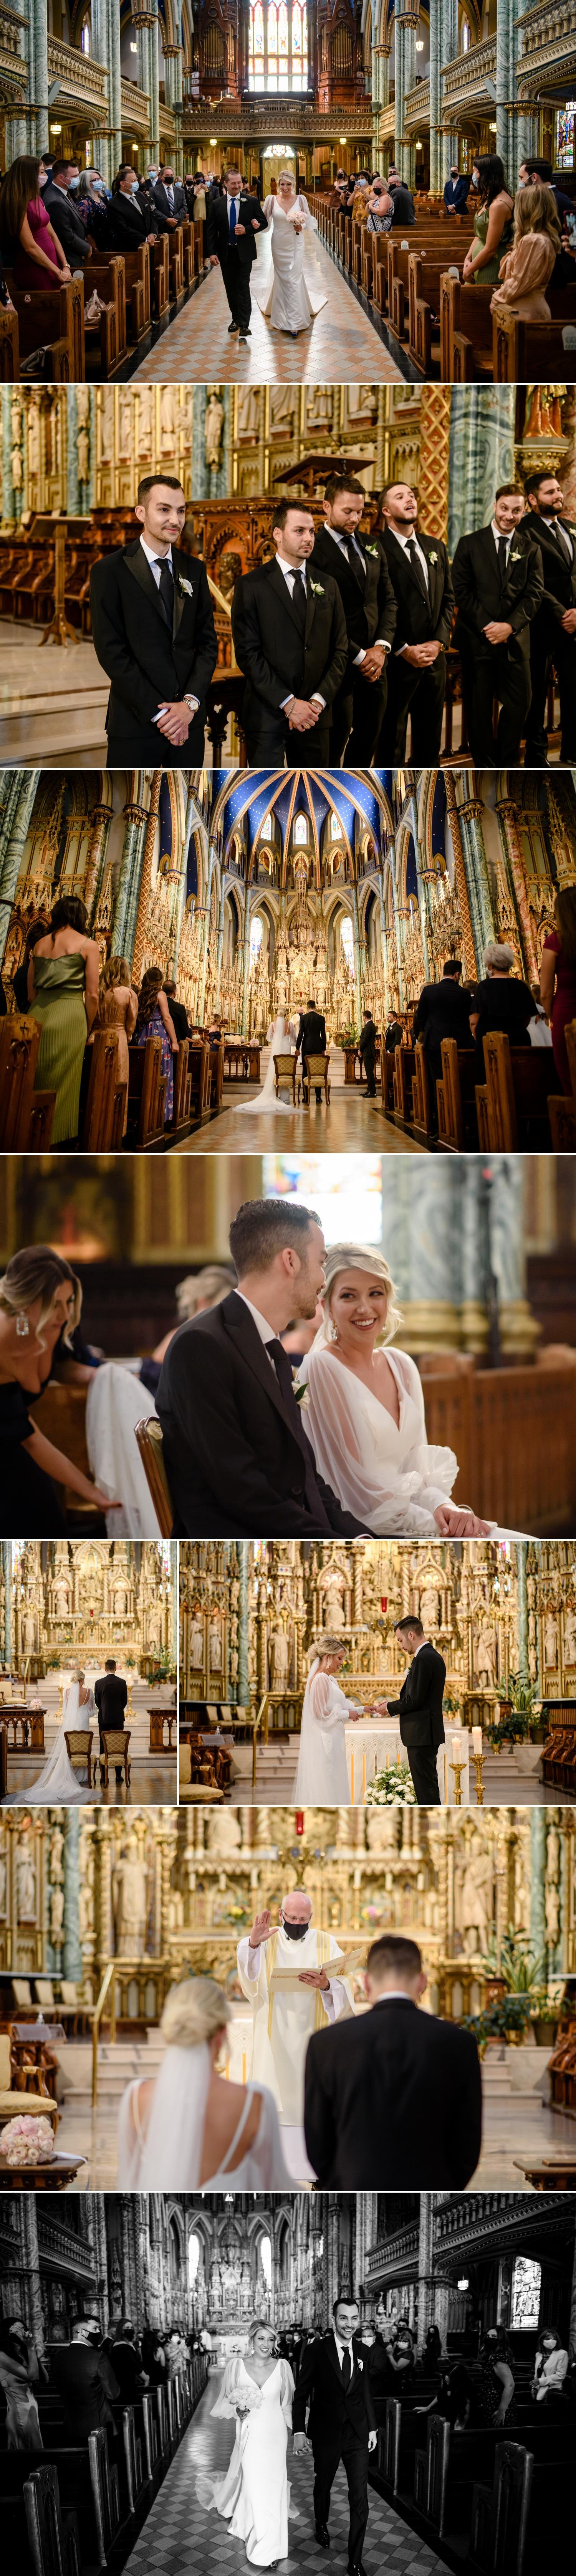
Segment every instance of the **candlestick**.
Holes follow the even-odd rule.
[[[366,1800],[366,1753],[364,1749],[362,1756],[362,1803],[364,1804]]]
[[[482,1805],[484,1800],[483,1783],[483,1767],[482,1754],[474,1752],[473,1757],[475,1771],[476,1785],[476,1801],[478,1805]]]
[[[350,1760],[351,1768],[351,1804],[354,1805],[354,1753],[352,1749]]]
[[[462,1802],[461,1784],[462,1774],[466,1766],[465,1762],[459,1762],[453,1759],[448,1766],[453,1773],[455,1779],[454,1802],[458,1807]],[[454,1743],[458,1739],[453,1739]]]

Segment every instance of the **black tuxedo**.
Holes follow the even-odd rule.
[[[443,1658],[430,1643],[426,1642],[415,1655],[409,1668],[397,1702],[388,1702],[390,1714],[399,1714],[401,1741],[405,1747],[418,1803],[424,1805],[441,1803],[437,1776],[436,1751],[444,1741],[443,1692],[446,1676],[446,1667]]]
[[[535,511],[528,511],[521,525],[539,547],[543,571],[544,588],[541,604],[530,626],[531,703],[526,731],[526,766],[544,766],[547,760],[546,701],[551,666],[556,670],[559,688],[562,736],[560,758],[566,764],[576,763],[576,633],[564,631],[561,621],[565,612],[576,607],[576,529],[565,517],[559,516],[558,524],[572,547],[572,563],[557,540],[550,525]]]
[[[71,2444],[87,2443],[90,2433],[104,2426],[114,2430],[113,2404],[119,2402],[120,2390],[111,2361],[106,2353],[91,2345],[74,2342],[68,2345],[54,2345],[50,2347],[50,2377],[64,2404],[66,2437]]]
[[[305,2069],[305,2136],[308,2155],[319,2182],[324,2188],[361,2189],[464,2188],[475,2171],[481,2147],[481,2082],[477,2043],[472,2034],[419,2008],[407,1996],[382,1998],[367,2012],[313,2036],[308,2045]]]
[[[49,181],[42,193],[42,202],[48,214],[51,225],[59,240],[71,270],[89,260],[91,255],[91,245],[83,222],[71,196]],[[38,276],[41,282],[41,270]]]
[[[376,642],[392,645],[396,627],[396,604],[385,558],[377,540],[347,539],[348,561],[326,523],[317,533],[310,563],[313,578],[323,579],[325,572],[337,580],[345,618],[349,652],[346,670],[332,707],[330,759],[338,764],[346,751],[349,763],[370,766],[386,703],[388,654],[379,681],[369,682],[362,677],[362,666],[355,663],[355,654]]]
[[[316,577],[307,565],[305,614],[302,620],[276,559],[238,578],[235,587],[232,610],[232,629],[237,663],[247,680],[242,712],[249,763],[283,760],[285,751],[290,762],[304,758],[315,765],[328,759],[330,747],[330,709],[345,672],[347,657],[346,625],[336,578],[324,574],[321,589],[312,587]],[[314,728],[302,734],[290,730],[282,703],[293,695],[308,700],[318,690],[326,703]]]
[[[182,1041],[188,1039],[190,1032],[188,1014],[184,1005],[173,997],[167,995],[168,1006],[178,1040]]]
[[[121,767],[141,760],[154,767],[186,766],[204,759],[205,695],[217,662],[217,640],[205,566],[194,555],[172,548],[174,583],[172,631],[156,582],[138,538],[125,547],[107,554],[92,569],[90,581],[92,632],[96,654],[112,683],[107,711],[108,765]],[[161,704],[182,699],[187,692],[198,697],[199,707],[183,745],[174,747],[152,720]]]
[[[472,758],[477,765],[508,764],[517,761],[530,702],[530,626],[544,593],[540,550],[524,533],[524,522],[512,535],[505,572],[501,571],[491,525],[460,537],[453,560],[453,581],[458,614],[454,639],[461,655],[463,693]],[[511,624],[511,636],[501,644],[491,645],[482,632],[486,624],[495,620]],[[493,698],[501,701],[496,744],[493,732]]]
[[[341,2459],[347,2476],[350,2511],[348,2554],[350,2567],[359,2567],[368,2517],[368,2436],[376,2424],[369,2379],[369,2353],[357,2336],[349,2347],[350,2375],[344,2377],[333,2331],[304,2350],[293,2401],[292,2420],[294,2434],[306,2429],[306,2408],[309,2400],[308,2434],[314,2452],[314,2508],[316,2524],[327,2526],[332,2485]]]
[[[442,976],[437,983],[425,984],[420,994],[414,1019],[412,1032],[413,1042],[420,1037],[425,1046],[433,1092],[433,1117],[436,1125],[436,1083],[442,1076],[441,1044],[445,1037],[454,1037],[460,1049],[471,1048],[473,1043],[470,1028],[471,999],[454,977]]]
[[[301,1053],[303,1071],[306,1054],[326,1053],[326,1028],[324,1015],[313,1008],[307,1012],[301,1011],[296,1046],[296,1054]],[[316,1087],[316,1099],[318,1103],[321,1099],[321,1090]]]
[[[334,1533],[360,1535],[359,1525],[345,1512],[318,1473],[299,1407],[288,1384],[284,1393],[245,1301],[234,1291],[219,1305],[178,1328],[165,1355],[157,1393],[157,1408],[164,1436],[165,1462],[175,1506],[174,1535],[195,1537],[268,1535],[312,1537]]]
[[[393,532],[387,526],[382,533],[381,541],[397,603],[397,622],[388,681],[388,702],[376,754],[377,762],[402,764],[405,758],[408,715],[411,719],[411,760],[428,766],[439,761],[446,676],[446,649],[451,634],[454,600],[448,553],[444,544],[417,531],[417,541],[428,566],[428,590],[422,570],[409,559]],[[421,670],[402,659],[401,647],[436,640],[442,648],[433,664]]]
[[[127,1706],[128,1694],[126,1680],[117,1673],[105,1673],[96,1680],[94,1687],[94,1696],[98,1713],[100,1745],[102,1749],[102,1732],[104,1728],[124,1729],[124,1713]]]
[[[108,207],[113,251],[121,253],[137,251],[142,243],[146,243],[148,234],[155,229],[152,212],[134,193],[129,197],[116,190]]]
[[[375,1080],[376,1064],[376,1041],[377,1035],[375,1022],[371,1019],[364,1023],[358,1041],[359,1052],[366,1072],[367,1097],[376,1097],[376,1084]]]
[[[250,271],[257,254],[253,223],[257,220],[257,230],[264,232],[269,226],[257,199],[243,188],[235,201],[237,219],[245,228],[239,239],[230,235],[228,196],[212,198],[207,206],[206,227],[206,257],[218,257],[233,323],[242,330],[249,329],[251,316]]]

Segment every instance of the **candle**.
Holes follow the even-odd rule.
[[[362,1802],[364,1805],[366,1798],[366,1752],[363,1750],[362,1761]]]
[[[302,1837],[304,1833],[304,1811],[297,1809],[295,1817],[295,1827],[297,1837]]]
[[[482,1753],[482,1731],[481,1727],[474,1727],[471,1732],[471,1740],[473,1753],[479,1757]]]
[[[242,2056],[242,2072],[241,2077],[242,2085],[246,2085],[246,2078],[247,2060],[246,2051],[243,2049]]]

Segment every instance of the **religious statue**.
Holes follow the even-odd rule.
[[[154,1603],[150,1610],[148,1620],[149,1641],[160,1649],[162,1643],[162,1609],[160,1603]]]
[[[492,1923],[493,1882],[494,1876],[492,1853],[486,1850],[471,1848],[461,1874],[461,1881],[456,1909],[458,1926],[462,1934],[464,1950],[469,1955],[486,1952]]]
[[[138,393],[138,444],[139,452],[147,456],[152,454],[154,423],[154,388],[143,387]]]
[[[26,414],[28,471],[30,479],[36,479],[40,472],[40,415],[36,399],[30,401]]]
[[[393,1810],[373,1808],[366,1811],[366,1836],[367,1846],[370,1851],[392,1851],[395,1847],[395,1826]]]
[[[6,1917],[7,1905],[7,1864],[5,1852],[0,1851],[0,1917],[3,1921]]]
[[[571,1607],[565,1614],[564,1627],[564,1661],[566,1666],[576,1665],[576,1614]]]
[[[297,402],[297,389],[293,386],[287,385],[277,387],[271,391],[270,402],[270,425],[271,433],[281,428],[288,436],[293,432]]]
[[[21,1627],[23,1653],[28,1655],[34,1652],[36,1641],[36,1625],[33,1611],[29,1608],[23,1612]]]
[[[117,1950],[119,1954],[140,1957],[144,1954],[148,1897],[146,1865],[141,1856],[136,1834],[129,1834],[113,1869],[112,1887]]]
[[[439,1623],[439,1598],[438,1591],[425,1583],[420,1593],[419,1604],[419,1615],[426,1635],[434,1639]]]
[[[160,397],[160,445],[162,454],[174,453],[177,447],[179,428],[180,424],[179,419],[178,387],[163,385]]]
[[[61,1948],[64,1935],[64,1895],[61,1887],[55,1887],[52,1891],[50,1901],[50,1936],[53,1946]]]
[[[377,408],[377,387],[370,385],[349,385],[348,390],[348,415],[350,419],[367,415],[374,418]]]
[[[124,1619],[128,1614],[128,1594],[125,1586],[115,1588],[113,1606],[115,1618]]]
[[[473,1648],[477,1678],[479,1682],[484,1681],[485,1686],[492,1689],[496,1687],[497,1671],[497,1651],[495,1631],[488,1613],[484,1613],[479,1620],[476,1634],[473,1633]]]
[[[134,397],[131,392],[127,392],[120,398],[118,454],[122,457],[130,456],[132,452],[134,427]]]
[[[237,1817],[231,1808],[223,1807],[208,1815],[206,1846],[208,1850],[224,1853],[235,1851],[241,1847],[241,1828]]]
[[[562,426],[560,405],[567,392],[567,386],[559,384],[542,386],[531,384],[526,387],[526,404],[524,426],[524,440],[530,440],[550,436],[557,438],[562,435]]]
[[[212,387],[209,391],[209,396],[204,413],[204,440],[206,465],[212,471],[218,471],[222,462],[222,438],[225,415],[224,404],[216,388]]]
[[[203,1628],[199,1617],[194,1617],[189,1631],[188,1650],[188,1658],[189,1668],[195,1672],[203,1668],[204,1654]]]
[[[211,1672],[222,1672],[222,1632],[221,1623],[216,1615],[210,1620],[209,1633],[209,1664]]]
[[[330,428],[332,424],[334,403],[334,390],[332,386],[316,385],[308,390],[307,397],[307,428],[315,426],[325,428]]]
[[[268,1655],[270,1686],[276,1691],[285,1689],[288,1682],[289,1660],[289,1640],[286,1630],[278,1624],[270,1633],[268,1639]]]
[[[238,436],[257,438],[260,424],[260,388],[248,385],[238,390]]]
[[[21,449],[19,445],[14,445],[11,458],[12,483],[14,491],[18,491],[22,488],[23,472],[23,467]]]
[[[545,1617],[544,1628],[544,1661],[547,1668],[556,1669],[558,1661],[558,1622],[550,1609]]]
[[[330,1563],[320,1574],[318,1580],[318,1589],[321,1596],[323,1627],[329,1631],[343,1629],[345,1625],[344,1603],[345,1577],[339,1567]]]
[[[37,1904],[36,1875],[32,1854],[24,1846],[18,1851],[16,1865],[18,1920],[35,1920]]]
[[[77,466],[78,480],[81,485],[89,480],[89,437],[87,429],[79,426],[77,434]]]

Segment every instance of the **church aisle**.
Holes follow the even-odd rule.
[[[345,1085],[337,1079],[338,1058],[335,1071],[330,1070],[331,1096],[329,1106],[312,1098],[309,1110],[301,1104],[294,1111],[288,1104],[281,1111],[269,1105],[259,1112],[257,1094],[252,1106],[248,1106],[249,1095],[243,1087],[242,1113],[238,1114],[236,1094],[242,1087],[234,1085],[207,1129],[205,1123],[177,1149],[186,1154],[265,1152],[271,1148],[289,1152],[295,1147],[317,1153],[376,1151],[383,1154],[426,1155],[427,1150],[385,1116],[380,1098],[368,1099],[365,1084]],[[263,1051],[261,1071],[266,1072],[267,1051]]]
[[[196,2499],[196,2480],[224,2472],[230,2459],[234,2428],[232,2422],[212,2421],[212,2409],[222,2375],[214,2371],[124,2571],[128,2576],[190,2576],[191,2567],[210,2565],[212,2576],[241,2576],[247,2562],[243,2542],[232,2538],[226,2523],[214,2510],[209,2516]],[[367,2572],[386,2567],[387,2576],[431,2576],[448,2563],[415,2534],[374,2490],[370,2487],[368,2528],[364,2545]],[[319,2561],[312,2507],[312,2457],[295,2457],[289,2435],[288,2462],[292,2507],[289,2523],[289,2552],[280,2564],[286,2576],[317,2576]],[[348,2526],[347,2488],[342,2465],[334,2482],[330,2517],[331,2559],[346,2562]]]
[[[312,290],[326,293],[327,301],[309,330],[296,338],[272,330],[260,311],[255,291],[264,298],[270,271],[271,252],[265,235],[257,248],[257,262],[252,271],[252,317],[250,342],[240,345],[237,337],[228,337],[229,310],[219,269],[212,269],[193,298],[165,331],[131,380],[135,388],[144,383],[209,384],[216,373],[221,384],[245,384],[249,379],[259,384],[373,383],[402,386],[404,378],[374,326],[366,319],[347,282],[322,244],[318,244],[318,257],[305,250],[305,272]]]

